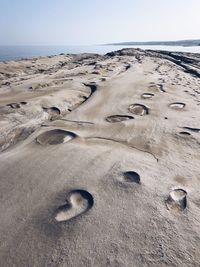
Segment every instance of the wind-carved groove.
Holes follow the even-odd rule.
[[[167,59],[171,61],[177,65],[183,68],[186,72],[199,78],[200,78],[200,72],[192,68],[199,68],[199,66],[195,66],[194,64],[194,60],[190,58],[186,57],[182,55],[173,54],[173,53],[165,51],[159,51],[159,53],[167,57],[164,59]]]
[[[44,122],[34,127],[24,127],[24,128],[19,125],[16,126],[13,130],[9,132],[5,138],[4,137],[5,141],[0,140],[0,153],[6,150],[12,146],[26,139],[36,130],[40,127],[49,127],[49,125],[45,125],[45,121]],[[46,121],[50,121],[63,120],[69,121],[71,120],[63,119],[62,116],[65,116],[64,115],[58,107],[52,107],[48,108],[46,107],[42,107],[42,111],[49,113],[49,117]],[[91,86],[91,93],[89,97],[84,100],[84,102],[95,92],[97,87],[96,84],[89,84],[85,86]],[[14,109],[22,107],[17,103],[12,103],[8,106]],[[91,122],[80,121],[71,121],[72,122],[86,124],[95,124]],[[28,103],[24,101],[19,103],[22,105],[26,105]],[[79,107],[83,102],[78,106]]]
[[[86,121],[82,121],[72,120],[62,118],[59,120],[68,121],[66,122],[71,122],[79,124],[79,123],[84,124],[88,124],[93,125],[96,123]]]
[[[186,129],[193,132],[200,133],[200,128],[195,128],[187,127],[183,127],[181,128]]]
[[[124,69],[120,71],[119,71],[117,75],[123,74],[124,73],[130,69],[132,65],[130,63],[126,63],[128,64],[124,65]]]
[[[125,65],[125,71],[126,71],[131,68],[131,64],[129,63]]]
[[[97,84],[94,82],[90,82],[92,83],[83,83],[84,86],[89,87],[91,91],[89,96],[87,98],[86,96],[84,100],[78,107],[80,106],[91,98],[92,95],[96,92],[97,88]]]
[[[90,88],[91,89],[91,93],[88,97],[88,98],[92,96],[91,95],[97,90],[97,84],[94,82],[90,82],[92,83],[83,83],[84,86],[85,84],[85,86]]]
[[[113,140],[115,139],[109,138],[100,137],[96,136],[98,137],[88,137],[85,139],[96,139],[108,141],[114,142],[125,146],[131,149],[135,149],[142,152],[149,154],[158,162],[159,160],[153,153],[145,150],[143,150],[135,146],[129,144],[125,141]]]

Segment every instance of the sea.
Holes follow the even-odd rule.
[[[0,46],[0,61],[6,61],[31,58],[40,56],[44,56],[57,55],[62,53],[69,54],[90,53],[105,54],[109,52],[119,50],[125,48],[139,48],[144,49],[157,50],[174,51],[183,52],[200,53],[200,46],[182,47],[184,46],[160,46],[150,45],[152,46],[144,45],[133,46],[111,45],[94,45],[90,46]]]

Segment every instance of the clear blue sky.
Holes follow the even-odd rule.
[[[131,41],[164,40],[193,39],[200,39],[200,0],[0,0],[0,45],[72,45],[95,44],[112,42]]]

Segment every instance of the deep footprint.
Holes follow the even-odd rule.
[[[141,95],[141,98],[146,99],[152,99],[154,95],[155,94],[149,93],[145,93]]]
[[[129,109],[129,111],[135,115],[137,115],[141,116],[149,114],[149,110],[145,105],[139,104],[134,104],[130,105],[128,109]]]
[[[111,123],[114,123],[124,121],[130,120],[135,118],[133,116],[123,115],[111,115],[113,116],[109,116],[106,118],[106,122],[107,121]]]
[[[62,144],[68,142],[76,137],[76,136],[77,135],[72,132],[67,131],[59,129],[55,129],[43,133],[39,135],[36,139],[37,142],[42,145],[53,145]]]
[[[182,211],[186,208],[187,204],[187,192],[185,190],[181,189],[175,189],[171,191],[167,200],[166,201],[167,208],[170,210],[172,209],[173,210]]]
[[[186,105],[186,104],[179,102],[174,102],[176,103],[172,103],[168,106],[173,109],[179,110],[183,109]]]
[[[140,175],[136,172],[132,171],[128,171],[128,172],[123,173],[123,177],[125,182],[134,183],[140,184]]]
[[[56,221],[61,222],[67,221],[80,215],[91,209],[94,203],[94,201],[93,197],[89,192],[82,190],[74,190],[70,192],[67,197],[67,204],[64,205],[59,208],[55,217]]]

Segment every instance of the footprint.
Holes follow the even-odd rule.
[[[114,123],[133,119],[135,118],[133,116],[123,115],[111,115],[113,116],[109,116],[106,118],[106,122],[107,121],[111,123]]]
[[[155,94],[149,93],[145,93],[141,95],[141,98],[146,99],[152,99],[154,95]]]
[[[168,106],[173,109],[179,110],[183,109],[186,105],[186,104],[179,102],[174,102],[176,103],[172,103]]]
[[[92,195],[88,192],[84,190],[74,190],[70,192],[67,197],[67,204],[64,205],[59,208],[55,217],[55,220],[59,222],[62,222],[67,221],[80,215],[91,209],[94,203],[94,200]]]
[[[128,172],[123,173],[123,177],[125,182],[131,183],[135,183],[140,184],[140,175],[136,172],[132,171],[128,171]]]
[[[140,115],[141,116],[149,114],[149,110],[145,105],[139,104],[134,104],[130,105],[128,109],[129,109],[130,112],[136,115]]]
[[[42,145],[53,145],[60,144],[68,142],[76,137],[76,136],[77,135],[72,132],[67,131],[59,129],[55,129],[43,133],[39,135],[36,139],[37,142]]]
[[[187,192],[185,190],[181,189],[175,189],[171,191],[167,200],[166,201],[167,208],[170,210],[172,209],[175,210],[182,211],[186,208],[187,204]]]

